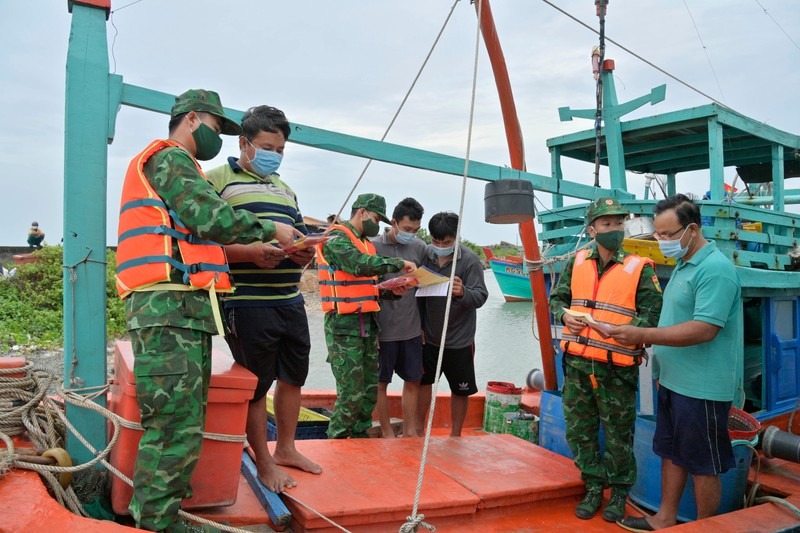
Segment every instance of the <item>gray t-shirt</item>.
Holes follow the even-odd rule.
[[[415,289],[410,289],[398,300],[380,300],[381,310],[378,315],[378,321],[380,325],[379,341],[402,341],[412,339],[421,335],[421,327],[419,311],[415,296]],[[398,257],[412,262],[419,266],[422,262],[425,252],[426,243],[416,237],[410,244],[395,243],[393,239],[385,233],[370,240],[376,249],[377,255],[388,257]],[[384,275],[380,281],[394,278],[403,274],[399,272]]]
[[[476,310],[484,304],[488,297],[488,290],[484,281],[483,265],[478,257],[468,248],[461,245],[455,274],[463,281],[464,293],[463,297],[452,297],[445,348],[452,349],[466,348],[474,342],[477,320]],[[422,319],[426,342],[440,347],[446,304],[446,297],[426,297],[421,304],[424,310]],[[439,265],[438,258],[429,246],[422,265],[448,278],[452,268],[452,259],[443,266]]]

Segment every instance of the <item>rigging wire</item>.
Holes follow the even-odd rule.
[[[143,1],[144,0],[136,0],[109,12],[109,21],[114,29],[114,35],[112,41],[111,49],[111,53],[113,65],[112,74],[116,74],[116,59],[114,50],[116,41],[119,31],[114,22],[114,14],[119,11],[125,8],[133,5]]]
[[[723,101],[726,99],[715,70],[709,54],[708,49],[703,40],[698,27],[686,0],[682,0],[691,20],[694,28],[699,40],[707,59],[713,76],[718,87],[719,91],[722,96]]]
[[[734,109],[720,101],[705,93],[699,89],[670,73],[626,47],[607,36],[606,35],[605,40],[611,42],[624,51],[689,89],[697,93],[715,103],[731,111],[735,111]],[[550,0],[542,0],[542,1],[589,30],[599,35],[599,32],[590,26],[568,12],[552,3]]]
[[[424,515],[418,514],[419,505],[429,446],[439,384],[440,383],[443,354],[445,349],[452,301],[452,290],[448,290],[443,321],[443,327],[435,374],[436,378],[432,386],[431,400],[422,450],[419,470],[411,516],[401,529],[401,533],[405,532],[416,531],[419,524],[431,530],[431,526],[423,522]],[[463,214],[471,151],[476,98],[479,53],[481,40],[482,10],[483,4],[482,0],[475,0],[477,4],[477,22],[474,52],[474,60],[469,115],[460,200],[453,256],[450,273],[449,286],[452,287],[459,259],[459,251],[461,244],[461,232],[464,218]]]
[[[754,0],[759,7],[763,10],[764,14],[768,16],[782,32],[798,49],[800,49],[800,45],[792,39],[792,38],[775,19],[759,1],[760,0]]]
[[[382,136],[380,139],[381,142],[385,140],[399,115],[426,66],[440,39],[454,11],[456,6],[460,0],[455,0],[451,7],[449,12],[431,47],[420,68],[413,80],[399,106]],[[365,165],[335,216],[334,220],[338,220],[346,207],[355,190],[365,175],[373,160],[369,158]]]
[[[599,188],[600,184],[599,179],[601,154],[603,111],[603,64],[605,57],[605,18],[608,0],[595,0],[597,15],[599,19],[599,45],[596,51],[592,55],[598,55],[598,64],[596,92],[595,133],[595,157],[594,186]]]

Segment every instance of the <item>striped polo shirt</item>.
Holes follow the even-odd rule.
[[[298,206],[296,195],[276,172],[267,178],[263,178],[240,167],[235,157],[229,157],[227,164],[213,169],[205,174],[219,195],[235,209],[243,209],[254,213],[261,219],[267,219],[292,225],[304,234],[309,234]],[[287,257],[273,269],[263,269],[252,263],[231,263],[230,268],[236,292],[224,297],[225,307],[275,307],[304,302],[298,286],[303,268]]]

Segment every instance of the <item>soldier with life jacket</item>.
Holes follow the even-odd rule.
[[[615,522],[623,517],[628,492],[636,480],[636,464],[633,452],[633,432],[636,418],[635,397],[638,380],[638,367],[644,355],[644,345],[623,345],[608,336],[603,326],[626,324],[651,328],[658,324],[662,303],[661,291],[652,260],[625,252],[621,247],[624,237],[624,224],[629,213],[614,198],[599,198],[590,203],[586,217],[588,235],[594,239],[592,246],[581,250],[568,261],[557,284],[550,294],[550,308],[556,322],[564,325],[562,340],[564,379],[562,394],[567,439],[586,486],[586,494],[574,512],[581,519],[592,519],[602,504],[604,486],[611,486],[611,496],[602,514],[604,521]],[[605,453],[601,455],[598,434],[601,421],[605,436]]]
[[[376,194],[360,194],[353,204],[349,221],[329,226],[330,240],[317,247],[317,256],[321,303],[324,313],[324,327],[329,361],[336,381],[337,399],[327,432],[328,438],[367,437],[367,431],[372,425],[372,413],[376,405],[378,386],[378,326],[379,299],[398,297],[405,293],[405,286],[389,291],[377,288],[378,276],[401,271],[408,274],[417,269],[415,264],[402,258],[377,256],[374,246],[369,239],[379,234],[379,222],[390,223],[385,213],[386,207],[385,198]]]
[[[247,211],[236,211],[218,195],[205,177],[198,161],[214,159],[223,144],[219,134],[239,135],[242,131],[238,124],[226,117],[217,92],[191,89],[177,97],[171,111],[168,139],[153,141],[131,161],[123,184],[119,223],[116,279],[119,295],[125,299],[126,318],[134,355],[137,399],[144,431],[138,449],[133,478],[134,493],[129,508],[138,528],[154,531],[219,531],[209,526],[197,526],[178,519],[181,500],[191,495],[189,481],[200,455],[211,369],[211,335],[223,332],[215,293],[232,290],[222,244],[277,240],[287,245],[303,234],[286,224],[261,219]]]

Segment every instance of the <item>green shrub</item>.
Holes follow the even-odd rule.
[[[63,248],[59,246],[49,246],[35,252],[36,263],[17,266],[16,276],[6,280],[0,280],[0,351],[6,351],[12,346],[17,345],[50,349],[63,346]],[[117,295],[113,277],[116,267],[116,254],[110,249],[106,255],[107,265],[107,335],[111,338],[118,338],[125,334],[125,321],[123,305]]]

